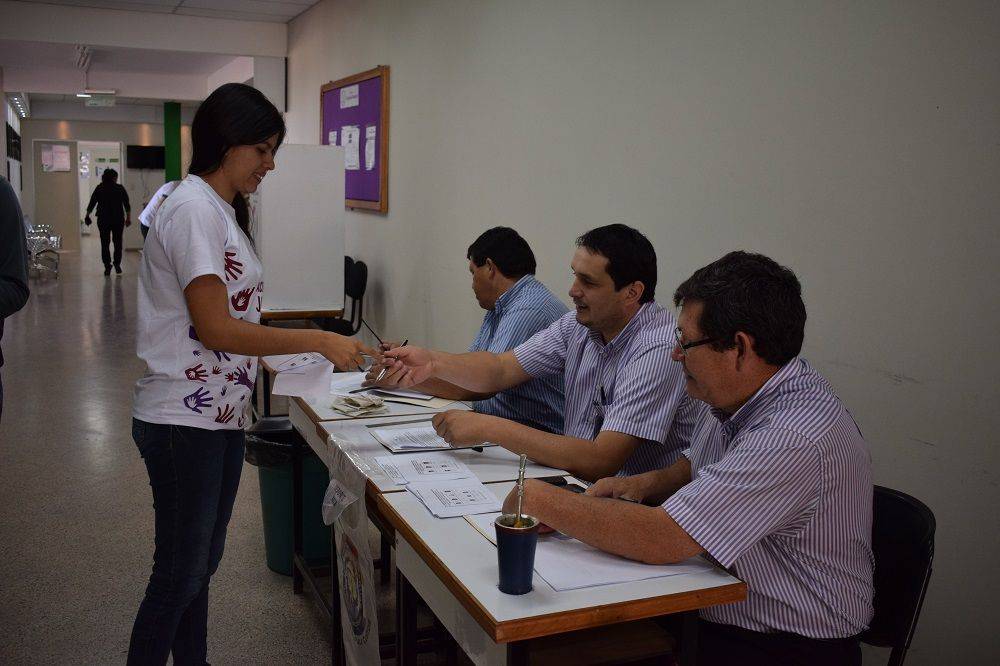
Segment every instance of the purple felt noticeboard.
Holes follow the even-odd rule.
[[[385,65],[374,69],[324,85],[321,89],[321,144],[330,145],[330,132],[336,132],[336,145],[344,145],[344,127],[356,127],[359,134],[358,149],[358,169],[345,169],[345,207],[372,210],[387,213],[388,106],[389,68]],[[366,152],[368,140],[368,130],[371,126],[375,128],[374,162],[371,169],[367,169]],[[341,106],[341,91],[348,88],[351,93],[356,85],[357,95],[351,99],[356,105]]]

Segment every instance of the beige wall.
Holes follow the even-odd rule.
[[[25,156],[22,201],[23,211],[34,219],[36,202],[49,197],[48,186],[55,182],[49,179],[54,174],[41,174],[35,178],[34,151],[30,148],[33,142],[51,139],[79,141],[117,141],[123,145],[122,159],[126,159],[124,145],[163,145],[163,124],[135,123],[36,120],[30,119],[22,120],[22,141]],[[138,225],[138,215],[145,197],[151,196],[163,181],[163,171],[124,170],[124,185],[129,194],[132,211],[133,224],[124,234],[126,248],[138,248],[143,245]],[[73,210],[64,211],[61,207],[45,212],[49,217],[55,214],[66,250],[79,249],[79,224],[74,205]],[[182,126],[182,173],[185,174],[190,158],[190,131],[188,126]],[[73,156],[73,182],[62,186],[72,188],[73,197],[77,196],[76,168],[77,164],[76,150],[74,145]]]
[[[1000,218],[1000,4],[985,2],[462,2],[327,0],[292,22],[289,33],[289,141],[316,143],[320,84],[384,63],[392,68],[389,216],[349,214],[347,250],[370,265],[366,312],[381,335],[453,350],[465,349],[482,317],[470,292],[464,250],[480,231],[495,224],[511,224],[525,234],[539,258],[539,277],[565,299],[574,236],[610,220],[636,225],[649,235],[659,252],[660,302],[694,269],[737,247],[765,252],[796,270],[804,284],[809,320],[804,354],[833,382],[871,442],[876,482],[912,493],[928,503],[938,517],[937,567],[908,664],[985,663],[997,657],[998,537],[998,366],[994,346],[1000,323],[997,223]]]

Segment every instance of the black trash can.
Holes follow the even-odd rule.
[[[284,575],[291,575],[293,543],[292,507],[293,501],[293,443],[298,436],[287,417],[264,417],[247,430],[245,460],[258,468],[267,565],[271,570]],[[307,445],[302,445],[303,470],[302,507],[303,552],[307,560],[328,560],[330,551],[329,528],[322,522],[322,501],[329,481],[328,472],[324,464]]]

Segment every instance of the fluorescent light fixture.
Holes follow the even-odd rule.
[[[92,94],[84,92],[76,93],[76,97],[81,98],[90,98]]]
[[[101,89],[85,88],[82,92],[82,94],[78,93],[78,96],[105,95],[116,95],[117,92],[116,89]]]

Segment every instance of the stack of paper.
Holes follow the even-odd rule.
[[[419,499],[435,517],[444,518],[500,511],[500,500],[477,479],[460,479],[452,481],[440,481],[408,484],[407,489]]]
[[[425,424],[415,426],[411,425],[391,426],[370,429],[371,434],[374,438],[393,452],[420,450],[442,450],[451,448],[449,444],[437,434],[429,421]]]
[[[385,474],[399,485],[432,481],[453,480],[471,478],[476,477],[466,464],[451,455],[436,453],[414,454],[403,456],[385,456],[374,459]]]

